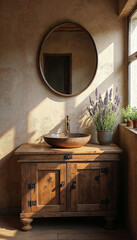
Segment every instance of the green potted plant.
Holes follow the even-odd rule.
[[[114,99],[112,99],[112,87],[109,92],[108,89],[105,94],[105,95],[103,99],[100,93],[98,93],[98,89],[96,89],[95,93],[96,99],[95,103],[89,96],[90,105],[91,106],[87,108],[90,115],[96,127],[98,139],[99,143],[103,145],[108,145],[112,142],[113,128],[117,118],[117,108],[119,105],[121,101],[121,97],[118,93],[118,88],[117,86],[115,93]]]
[[[133,107],[132,110],[132,118],[133,124],[133,128],[137,128],[137,108],[135,107]]]
[[[124,120],[124,121],[127,125],[127,127],[131,127],[132,125],[132,109],[130,105],[126,106],[126,107],[121,109],[121,114]]]

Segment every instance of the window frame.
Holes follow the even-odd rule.
[[[131,81],[130,77],[129,76],[130,72],[129,68],[130,70],[130,65],[133,61],[137,59],[137,51],[133,52],[135,53],[129,54],[129,36],[130,26],[131,22],[130,22],[132,17],[135,13],[136,11],[137,13],[137,4],[135,7],[129,15],[127,21],[127,37],[128,41],[127,48],[127,63],[128,67],[127,65],[128,73],[128,104],[131,105]]]

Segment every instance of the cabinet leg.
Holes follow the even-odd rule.
[[[116,218],[113,216],[106,216],[105,218],[105,222],[104,227],[108,229],[112,229],[115,228],[115,222]]]
[[[23,224],[22,230],[24,231],[28,231],[32,229],[32,226],[30,225],[33,220],[32,218],[24,218],[20,220]]]

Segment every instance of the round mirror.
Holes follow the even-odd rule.
[[[60,25],[59,25],[49,32],[43,42],[40,51],[39,59],[40,69],[43,79],[48,86],[55,92],[61,95],[66,96],[72,96],[77,95],[84,91],[89,85],[92,82],[96,72],[97,66],[97,52],[95,44],[90,34],[81,26],[77,24],[73,23],[65,23]]]

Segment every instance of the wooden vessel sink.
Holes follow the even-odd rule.
[[[89,141],[91,137],[91,135],[90,134],[76,133],[58,133],[56,134],[49,134],[44,136],[44,138],[45,142],[46,142],[50,145],[54,147],[67,148],[75,148],[80,147],[86,145]]]

